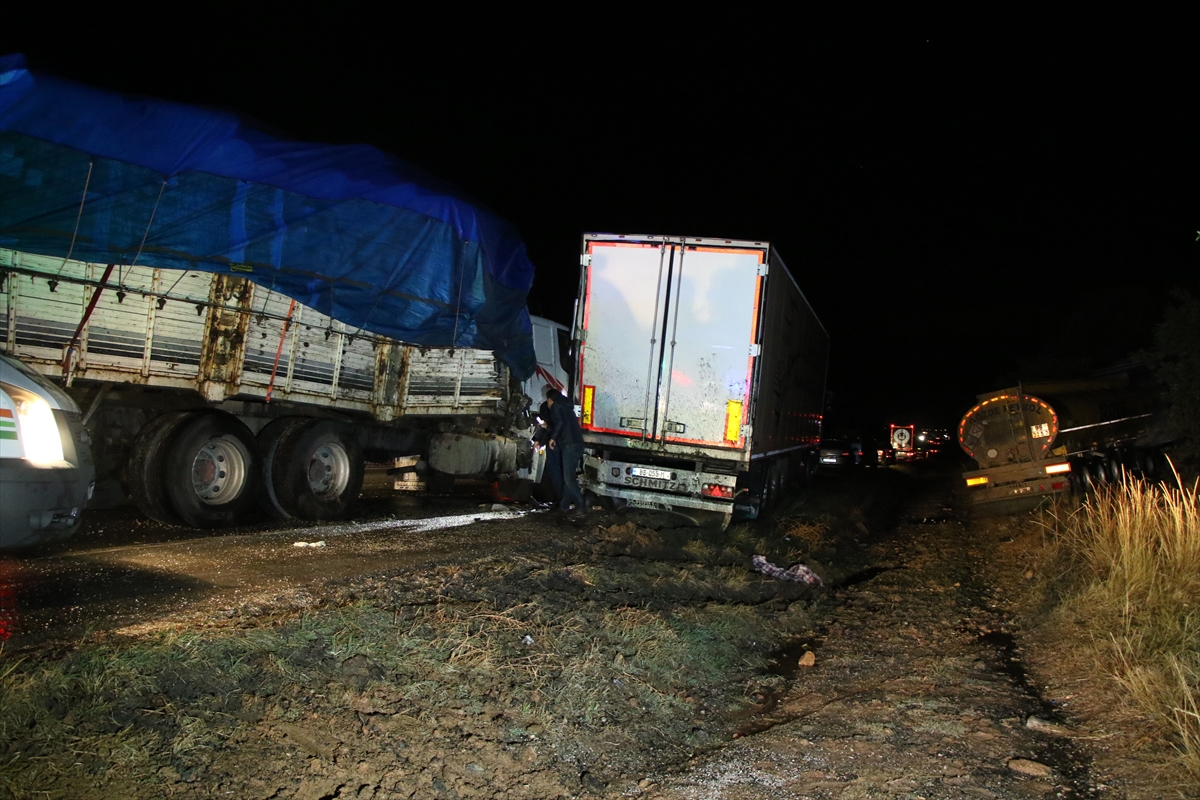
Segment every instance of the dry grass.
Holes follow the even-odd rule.
[[[1181,489],[1128,479],[1089,498],[1075,511],[1052,514],[1050,556],[1063,570],[1059,580],[1065,582],[1060,608],[1085,624],[1103,660],[1114,665],[1110,672],[1145,714],[1162,724],[1170,733],[1186,769],[1200,782],[1200,509],[1197,486]]]

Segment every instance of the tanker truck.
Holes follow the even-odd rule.
[[[978,469],[962,473],[975,507],[1003,512],[1033,505],[1049,496],[1070,491],[1083,491],[1097,484],[1120,481],[1122,472],[1156,478],[1163,468],[1162,450],[1177,438],[1167,423],[1161,402],[1144,369],[1133,368],[1086,380],[1029,383],[977,396],[979,402],[966,412],[958,426],[958,442],[966,454],[976,461]]]

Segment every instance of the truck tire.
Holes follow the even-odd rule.
[[[156,417],[142,427],[136,435],[126,470],[126,479],[132,498],[142,514],[158,522],[169,525],[181,525],[182,521],[174,509],[166,493],[163,458],[169,449],[165,446],[180,423],[189,416],[188,412],[171,412]]]
[[[285,511],[298,519],[315,521],[338,519],[346,515],[356,500],[362,487],[364,468],[361,449],[352,431],[347,425],[332,420],[310,420],[286,431],[279,440],[272,469],[272,477],[277,500]]]
[[[276,465],[276,458],[279,444],[284,435],[296,427],[309,421],[303,417],[282,417],[271,422],[260,431],[256,438],[261,474],[261,489],[258,495],[258,506],[273,519],[282,520],[294,518],[280,501],[276,484],[276,479],[280,472]]]
[[[197,528],[212,528],[237,525],[255,503],[259,481],[259,468],[254,436],[240,420],[224,412],[202,411],[192,413],[179,423],[171,439],[163,461],[166,492],[175,511],[184,524]]]

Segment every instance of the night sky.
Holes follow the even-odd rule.
[[[133,19],[28,20],[0,31],[0,53],[24,52],[31,69],[107,88],[233,110],[282,135],[308,141],[375,144],[449,181],[519,227],[537,270],[530,311],[568,323],[583,231],[671,234],[768,240],[776,245],[831,335],[829,424],[866,428],[892,421],[951,428],[978,393],[1032,379],[1074,376],[1145,347],[1173,286],[1200,292],[1198,48],[1084,35],[977,39],[908,32],[887,37],[825,36],[784,20],[704,20],[687,28],[648,20],[522,24],[449,10],[416,18],[343,14],[327,5],[324,17],[281,23],[267,13],[166,22],[145,14]]]

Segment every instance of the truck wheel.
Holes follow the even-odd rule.
[[[277,476],[281,474],[276,464],[279,443],[284,435],[296,427],[309,421],[304,417],[282,417],[271,422],[260,431],[256,438],[256,442],[261,472],[261,490],[258,496],[258,503],[261,509],[274,519],[283,520],[293,518],[280,501],[276,484]]]
[[[189,414],[179,425],[171,440],[164,461],[164,479],[167,494],[174,509],[184,523],[194,528],[213,528],[238,524],[256,500],[259,470],[253,434],[241,421],[227,413],[207,411]]]
[[[126,479],[132,498],[142,514],[163,524],[174,525],[182,524],[167,495],[163,478],[164,474],[163,460],[167,450],[164,446],[182,421],[189,416],[189,412],[172,412],[155,417],[137,433],[126,469]]]
[[[364,465],[360,446],[348,426],[332,420],[312,420],[284,432],[277,446],[272,475],[277,499],[285,511],[295,517],[306,520],[330,520],[340,518],[346,514],[358,497],[363,481]]]

